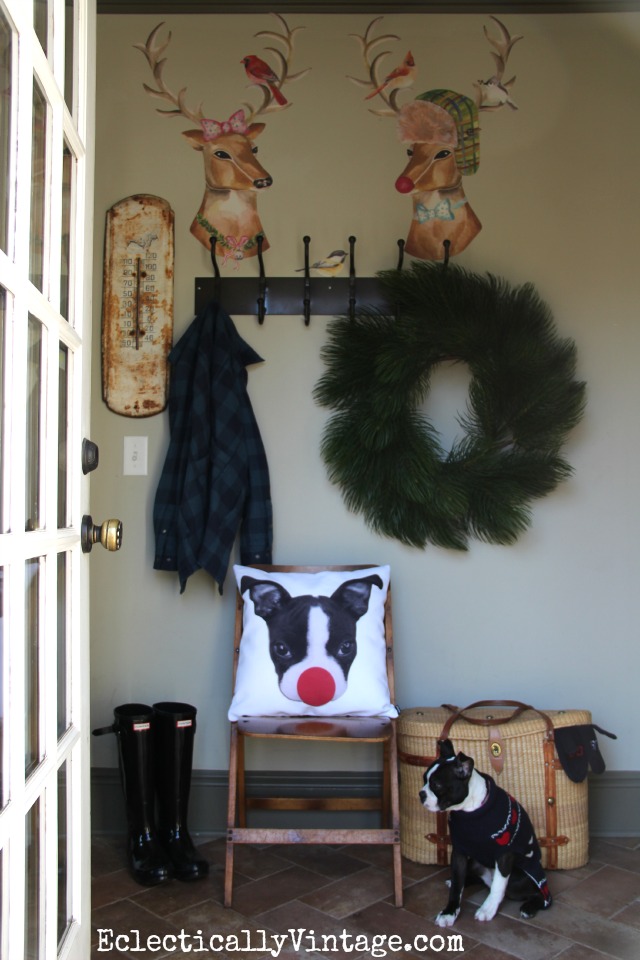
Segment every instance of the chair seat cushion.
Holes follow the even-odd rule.
[[[260,716],[373,716],[396,717],[398,710],[390,701],[386,662],[387,656],[384,626],[384,613],[390,573],[388,565],[354,570],[327,570],[318,572],[276,571],[236,565],[234,571],[239,591],[243,598],[243,625],[235,688],[229,712],[229,720]]]
[[[389,718],[381,716],[373,717],[336,716],[327,718],[305,716],[291,717],[274,716],[244,717],[238,721],[240,733],[245,736],[291,739],[329,740],[342,741],[346,739],[363,741],[380,742],[390,739],[392,732],[392,722]]]

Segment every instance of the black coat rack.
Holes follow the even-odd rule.
[[[313,268],[309,263],[310,236],[304,236],[304,267],[301,277],[266,277],[262,252],[263,238],[260,234],[257,239],[258,250],[257,255],[259,272],[257,277],[221,277],[215,253],[216,237],[211,237],[211,257],[214,273],[214,277],[197,277],[195,281],[195,313],[200,313],[212,299],[218,301],[229,314],[255,315],[261,325],[267,315],[300,316],[308,327],[312,316],[344,315],[355,316],[358,305],[385,310],[389,308],[376,277],[358,277],[355,268],[355,236],[349,236],[349,272],[347,277],[327,276],[311,276],[310,272]],[[397,240],[399,252],[397,269],[402,270],[405,240]]]

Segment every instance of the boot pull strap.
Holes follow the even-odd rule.
[[[112,724],[104,727],[97,728],[92,731],[92,736],[101,736],[107,734],[116,732],[116,728],[114,724]]]

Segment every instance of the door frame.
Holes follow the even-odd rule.
[[[92,269],[95,96],[96,0],[49,0],[41,38],[33,28],[33,4],[22,0],[0,0],[3,16],[11,25],[14,39],[11,48],[8,242],[0,252],[0,286],[6,291],[3,418],[3,523],[0,529],[0,567],[3,571],[2,652],[2,797],[0,827],[2,897],[0,955],[43,960],[85,960],[90,953],[90,861],[89,568],[80,544],[81,521],[89,502],[89,480],[81,470],[82,437],[89,435],[92,312]],[[32,223],[32,164],[34,79],[44,99],[46,122],[42,129],[43,159],[42,280],[30,280],[30,260],[35,234]],[[25,466],[30,449],[26,441],[26,414],[29,400],[38,413],[31,441],[39,464],[36,486],[41,507],[30,529],[26,529]],[[74,186],[67,192],[70,244],[68,264],[63,265],[63,144],[71,149]],[[31,363],[28,347],[28,316],[41,335],[40,365]],[[34,702],[31,732],[36,748],[33,763],[25,773],[25,752],[29,745],[24,720]],[[66,319],[60,313],[60,278],[68,268],[69,308]],[[65,104],[65,54],[72,57],[73,97]],[[67,501],[65,519],[58,518],[58,477],[63,477]],[[29,604],[26,571],[40,571],[33,602]],[[65,470],[59,471],[59,421],[64,431]],[[25,930],[27,903],[33,903],[38,921]],[[40,387],[28,395],[28,375],[40,374]],[[62,381],[69,401],[60,416]],[[27,830],[28,811],[38,810],[32,818],[33,838]],[[63,859],[65,883],[59,884],[58,867]],[[58,891],[64,900],[62,920],[58,916]],[[59,649],[65,678],[58,681]],[[60,730],[57,701],[64,705]],[[61,377],[60,362],[64,353],[67,361]],[[25,880],[29,880],[30,897],[25,896]],[[46,37],[47,54],[38,41]]]

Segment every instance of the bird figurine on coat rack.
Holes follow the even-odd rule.
[[[335,276],[341,272],[346,258],[346,251],[339,249],[331,252],[327,257],[316,262],[310,265],[310,269],[315,270],[322,275],[328,277]],[[305,268],[297,268],[296,272],[303,272]]]
[[[255,55],[248,55],[242,59],[246,74],[251,83],[268,88],[279,106],[283,106],[289,103],[281,92],[277,85],[279,79],[272,68],[263,60]]]
[[[414,58],[409,50],[403,62],[403,63],[390,72],[384,79],[384,82],[366,96],[365,100],[371,99],[382,92],[389,93],[393,90],[411,86],[414,80],[416,72],[416,67]]]

